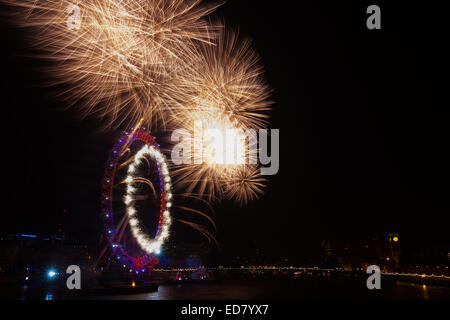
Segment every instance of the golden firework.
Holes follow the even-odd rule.
[[[175,102],[173,120],[177,123],[184,122],[186,117],[193,113],[201,112],[205,118],[216,117],[226,117],[234,124],[248,128],[261,128],[266,125],[268,116],[265,112],[269,110],[272,103],[269,99],[271,91],[262,78],[263,69],[259,63],[259,56],[251,45],[251,41],[242,37],[236,32],[222,30],[218,36],[209,43],[200,43],[197,47],[194,55],[189,57],[189,62],[179,75],[175,78],[176,84],[176,91],[171,95]]]
[[[201,44],[185,69],[175,78],[177,91],[172,94],[173,105],[169,123],[174,128],[185,128],[189,134],[184,137],[184,145],[191,147],[190,160],[174,167],[172,171],[178,187],[186,188],[188,192],[192,192],[204,195],[209,198],[232,198],[242,204],[262,193],[264,179],[258,177],[259,171],[255,169],[257,150],[256,129],[265,127],[267,116],[264,112],[268,110],[271,103],[268,99],[271,92],[261,77],[262,70],[258,62],[258,56],[252,48],[249,41],[241,38],[234,31],[220,34],[213,44]]]
[[[225,186],[225,194],[227,198],[232,199],[238,204],[242,205],[259,198],[260,195],[263,194],[264,186],[265,188],[266,179],[261,176],[260,172],[260,168],[257,166],[247,166],[245,167],[241,167],[229,181],[228,180]]]
[[[103,119],[107,127],[117,127],[123,122],[134,124],[143,117],[147,125],[154,124],[159,120],[164,121],[171,100],[168,94],[173,91],[172,87],[174,74],[179,73],[187,56],[191,56],[195,48],[194,42],[209,43],[216,28],[211,26],[203,18],[214,10],[218,5],[206,6],[200,4],[201,0],[87,0],[83,1],[61,0],[24,0],[5,0],[5,2],[21,8],[18,20],[23,26],[33,27],[34,41],[36,47],[43,50],[43,57],[52,60],[50,71],[57,78],[56,83],[68,83],[71,87],[63,93],[68,99],[70,106],[77,106],[82,116],[97,116]]]

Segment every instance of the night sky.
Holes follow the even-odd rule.
[[[274,90],[270,128],[279,128],[281,141],[280,172],[269,179],[266,195],[260,200],[241,209],[227,202],[216,207],[217,236],[224,261],[235,255],[249,255],[259,248],[268,258],[286,257],[299,263],[318,252],[321,240],[330,239],[335,247],[361,243],[370,235],[384,236],[391,231],[400,232],[403,246],[412,249],[422,246],[445,248],[450,246],[448,184],[450,176],[448,167],[449,111],[449,27],[448,10],[421,2],[411,2],[395,7],[391,4],[303,1],[283,1],[230,0],[213,15],[232,27],[239,27],[241,34],[251,37],[265,67],[265,79]],[[3,192],[0,233],[24,232],[42,234],[53,233],[66,208],[65,228],[70,238],[82,243],[95,243],[101,233],[99,197],[104,165],[118,132],[101,132],[96,119],[79,120],[74,110],[64,110],[65,104],[46,83],[45,64],[30,55],[25,31],[3,22],[1,31],[2,53],[1,65]],[[366,29],[366,7],[371,4],[379,4],[382,12],[382,30]],[[181,242],[197,241],[198,237],[181,230],[177,235]]]

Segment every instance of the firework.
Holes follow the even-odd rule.
[[[184,124],[190,128],[186,131],[190,134],[183,137],[183,145],[192,152],[183,165],[174,166],[173,170],[174,178],[177,182],[178,186],[184,188],[186,192],[199,194],[218,199],[222,198],[225,185],[234,178],[245,168],[247,163],[256,163],[256,149],[257,145],[255,132],[248,131],[246,132],[242,126],[238,126],[226,116],[218,114],[214,115],[201,112],[191,112],[184,115],[185,120]]]
[[[236,32],[222,30],[211,43],[201,43],[196,49],[195,54],[189,57],[189,63],[176,78],[176,92],[171,93],[175,102],[173,118],[177,124],[185,122],[185,116],[190,117],[191,113],[199,113],[206,118],[217,117],[222,118],[226,117],[236,126],[241,126],[245,128],[260,128],[266,126],[268,115],[264,112],[270,110],[271,100],[269,102],[270,90],[262,78],[263,71],[259,61],[259,57],[251,45],[251,41],[242,37]]]
[[[88,0],[74,2],[70,0],[24,0],[3,0],[7,3],[19,7],[21,16],[16,19],[22,26],[33,27],[34,43],[41,51],[44,58],[51,59],[52,63],[49,71],[54,75],[57,84],[69,84],[69,89],[63,91],[69,106],[77,106],[82,116],[96,116],[102,118],[107,127],[117,127],[124,121],[133,124],[143,117],[148,126],[159,120],[163,122],[171,100],[168,94],[172,92],[173,74],[179,73],[187,57],[193,54],[195,42],[210,43],[216,28],[207,23],[203,18],[214,10],[219,5],[201,6],[199,0]]]
[[[264,179],[258,177],[259,172],[255,169],[257,150],[256,129],[265,127],[267,117],[265,113],[271,104],[269,100],[270,90],[261,78],[262,70],[258,63],[258,57],[248,41],[239,37],[236,32],[220,33],[213,45],[203,44],[199,46],[190,63],[176,79],[177,92],[171,95],[175,102],[169,122],[173,128],[185,128],[190,134],[183,138],[185,145],[191,147],[191,163],[173,167],[173,175],[178,185],[191,192],[218,199],[231,198],[242,204],[258,196],[262,191]]]
[[[172,198],[170,178],[165,158],[160,152],[152,146],[144,145],[134,157],[134,162],[128,166],[128,175],[126,179],[127,187],[127,193],[124,200],[127,207],[127,213],[130,218],[129,223],[131,231],[141,248],[148,253],[159,253],[162,245],[169,235],[169,229],[171,221],[169,208],[172,206],[171,198]],[[143,178],[137,180],[134,174],[136,168],[142,161],[145,156],[149,156],[157,161],[158,168],[161,168],[163,180],[164,190],[166,194],[165,205],[167,209],[163,212],[161,229],[158,233],[155,239],[151,239],[140,227],[140,222],[136,214],[136,211],[133,204],[136,188],[135,189],[136,182],[141,182]]]
[[[258,198],[263,192],[266,183],[266,179],[261,176],[260,172],[260,168],[257,166],[245,166],[247,167],[242,167],[236,172],[234,176],[229,179],[226,184],[224,189],[226,197],[233,200],[237,203],[242,205],[254,200]]]

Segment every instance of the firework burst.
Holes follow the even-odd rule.
[[[201,113],[206,118],[217,117],[221,118],[225,117],[236,126],[241,126],[245,128],[261,128],[266,126],[268,115],[264,112],[270,110],[271,100],[269,102],[270,90],[262,78],[263,71],[259,61],[259,56],[252,47],[250,40],[239,36],[237,32],[230,31],[226,32],[222,29],[218,36],[211,43],[201,43],[197,48],[194,55],[189,57],[189,64],[183,69],[183,73],[176,77],[176,91],[172,95],[175,102],[174,117],[175,122],[183,122],[185,117],[192,113]]]
[[[233,200],[237,203],[242,205],[254,200],[258,198],[263,192],[266,183],[266,179],[261,176],[260,172],[260,168],[257,166],[245,166],[247,167],[242,167],[236,172],[234,176],[229,179],[226,184],[224,189],[226,197]]]
[[[257,197],[262,192],[264,180],[255,169],[257,150],[256,132],[251,130],[265,127],[267,116],[264,112],[268,110],[271,103],[268,99],[271,91],[261,78],[262,70],[258,63],[258,57],[248,40],[241,39],[236,32],[220,33],[213,45],[203,44],[199,46],[190,63],[176,79],[177,93],[172,95],[174,103],[173,111],[169,120],[170,125],[175,128],[186,128],[189,134],[185,139],[185,144],[191,146],[192,154],[192,163],[174,167],[172,171],[178,186],[186,188],[188,192],[194,192],[213,199],[231,198],[242,204]],[[223,141],[220,136],[213,139],[208,135],[212,132],[223,133]]]
[[[207,23],[203,18],[214,10],[219,5],[205,6],[200,4],[201,0],[89,0],[74,2],[70,0],[30,0],[26,1],[3,0],[12,5],[21,8],[20,12],[21,16],[16,19],[22,26],[34,28],[34,45],[43,52],[43,57],[53,61],[50,70],[59,83],[70,83],[70,89],[63,92],[70,106],[77,106],[82,116],[96,116],[102,118],[107,127],[117,127],[124,121],[133,124],[143,117],[148,126],[158,121],[164,121],[171,100],[168,94],[172,92],[173,74],[179,73],[187,56],[193,55],[194,42],[210,43],[216,29]],[[74,17],[72,8],[75,3],[79,9],[79,17]],[[70,27],[70,19],[80,18],[74,29]]]

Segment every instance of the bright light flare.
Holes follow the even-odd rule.
[[[245,164],[246,158],[245,154],[246,148],[245,141],[245,137],[239,128],[234,127],[232,123],[225,118],[218,119],[214,119],[196,120],[194,126],[194,141],[192,141],[194,148],[194,158],[202,158],[206,165],[210,166],[219,165],[229,166]]]

